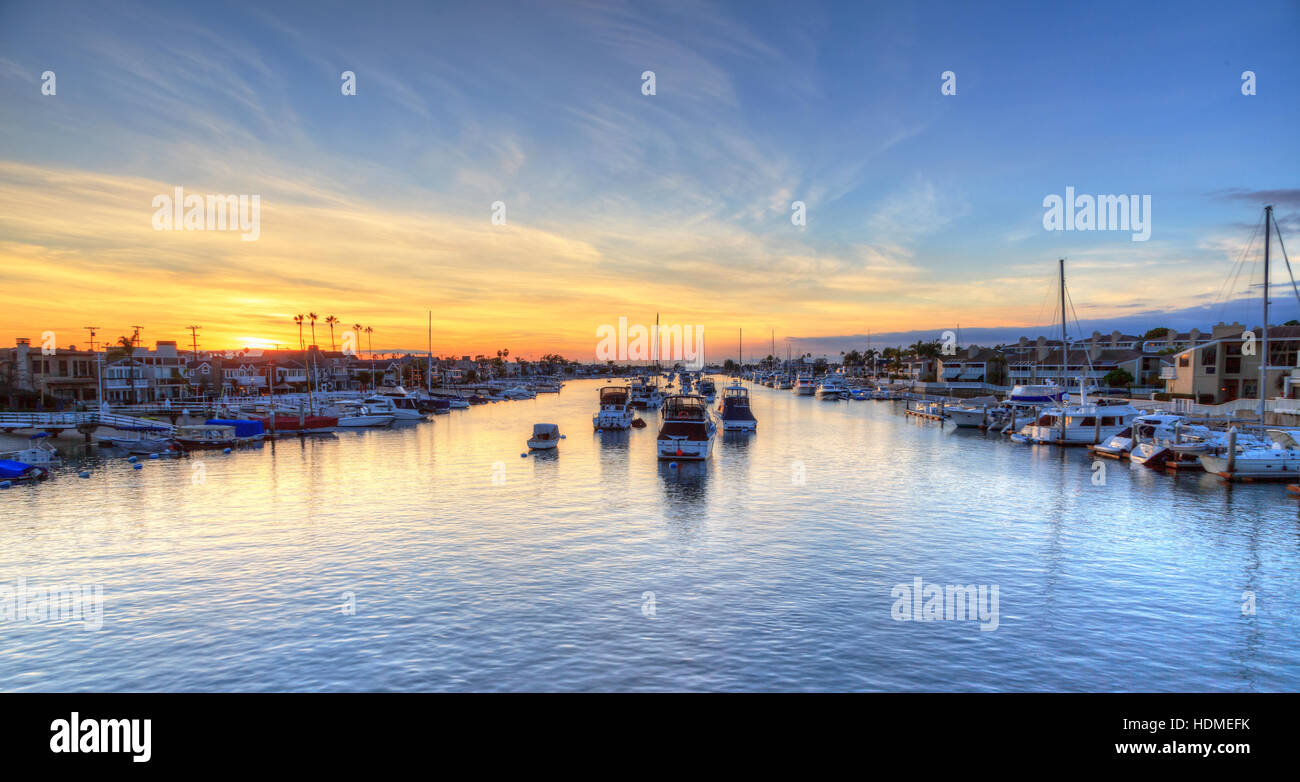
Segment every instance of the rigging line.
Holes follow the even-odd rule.
[[[1229,271],[1209,307],[1213,311],[1216,306],[1220,308],[1218,312],[1221,317],[1223,310],[1229,302],[1245,263],[1245,259],[1250,253],[1258,236],[1260,226],[1257,222],[1247,244],[1243,249],[1237,260]]]
[[[1246,267],[1247,261],[1243,256],[1234,266],[1227,279],[1228,290],[1223,294],[1221,302],[1217,296],[1218,308],[1217,312],[1220,319],[1225,319],[1225,311],[1229,303],[1234,300],[1234,293],[1239,280]],[[1254,238],[1257,234],[1256,232],[1247,248],[1247,251],[1253,250]],[[1249,281],[1247,287],[1249,290]]]
[[[1080,339],[1082,339],[1082,327],[1072,297],[1069,292],[1068,286],[1066,286],[1066,296],[1069,309],[1074,313],[1075,323],[1079,331]],[[1094,368],[1091,359],[1091,352],[1085,348],[1084,352],[1087,362],[1090,374],[1093,374]],[[1068,367],[1068,361],[1063,358],[1067,365]]]
[[[1286,252],[1280,229],[1274,215],[1273,223],[1279,246],[1283,254],[1286,266],[1298,303],[1300,303],[1300,287],[1297,287],[1296,281]]]

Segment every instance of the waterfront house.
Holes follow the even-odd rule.
[[[29,338],[18,338],[14,348],[0,349],[0,394],[10,405],[35,406],[38,398],[49,397],[66,404],[93,402],[98,400],[99,377],[97,363],[103,355],[94,351],[76,349],[75,345],[55,349],[46,356],[39,347],[32,348]]]
[[[1259,399],[1259,376],[1263,331],[1258,327],[1249,330],[1249,337],[1242,325],[1220,323],[1212,331],[1210,341],[1186,349],[1175,356],[1173,377],[1166,380],[1166,391],[1177,397],[1190,399],[1203,404],[1221,404],[1239,399]],[[1265,391],[1265,398],[1297,398],[1300,384],[1293,377],[1297,364],[1297,354],[1300,349],[1300,326],[1271,326],[1269,330],[1269,358]]]

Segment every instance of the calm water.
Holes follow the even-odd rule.
[[[122,459],[94,463],[89,481],[62,472],[46,484],[0,491],[0,585],[102,584],[104,619],[99,631],[68,621],[0,622],[0,689],[12,690],[1295,690],[1300,679],[1300,518],[1281,485],[1226,487],[1206,476],[1171,477],[1125,463],[1108,463],[1105,485],[1094,485],[1086,451],[1028,447],[903,416],[901,402],[823,402],[761,387],[753,390],[758,433],[720,439],[710,463],[673,469],[653,458],[654,426],[621,434],[593,434],[590,423],[600,382],[581,380],[535,400],[482,406],[402,428],[280,442],[255,450],[203,455],[204,483],[193,485],[195,458],[152,461],[136,472]],[[973,621],[895,621],[891,589],[919,577],[927,583],[997,585],[1000,625],[986,633]],[[532,422],[556,422],[567,435],[557,454],[520,458]],[[1255,592],[1255,614],[1241,613],[1246,589]]]

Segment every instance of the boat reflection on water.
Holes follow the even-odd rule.
[[[721,443],[729,450],[741,450],[748,449],[751,443],[756,436],[752,430],[724,430],[722,433]]]
[[[711,467],[709,462],[695,461],[672,461],[664,460],[658,462],[658,472],[666,490],[669,503],[696,503],[705,499],[708,479]]]
[[[631,437],[631,429],[606,429],[602,430],[595,430],[594,435],[601,450],[624,452],[628,449]]]

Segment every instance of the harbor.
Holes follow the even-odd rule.
[[[596,429],[606,379],[566,380],[560,393],[473,406],[419,422],[268,440],[253,447],[138,460],[93,456],[0,495],[8,524],[0,533],[0,562],[12,573],[37,563],[47,581],[104,584],[106,623],[100,632],[69,634],[61,622],[13,625],[0,672],[9,689],[182,690],[764,690],[1272,690],[1288,688],[1300,672],[1300,607],[1284,601],[1249,617],[1241,613],[1241,593],[1287,594],[1300,576],[1294,533],[1300,511],[1281,484],[1233,485],[1207,473],[1169,475],[1128,462],[1111,462],[1100,484],[1088,449],[1017,443],[999,433],[911,419],[902,400],[827,401],[745,380],[755,431],[718,431],[710,458],[698,461],[659,458],[659,410],[637,410],[646,428]],[[951,623],[902,627],[890,617],[890,588],[917,572],[939,581],[1000,584],[1002,621],[993,634]],[[536,422],[550,422],[566,437],[552,450],[528,451]],[[734,380],[717,374],[720,392]]]

